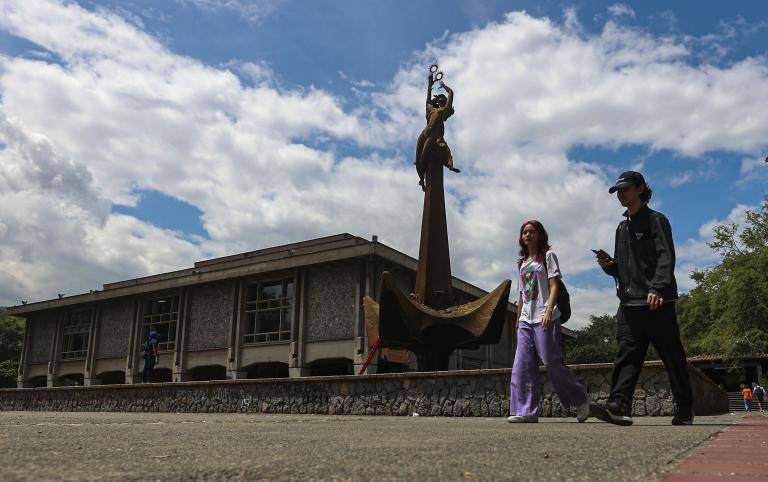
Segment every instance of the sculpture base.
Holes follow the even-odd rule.
[[[511,284],[510,280],[503,281],[494,291],[475,301],[438,310],[425,305],[414,297],[405,295],[397,285],[389,272],[383,272],[381,278],[381,294],[379,303],[368,297],[364,297],[365,322],[368,338],[372,342],[380,338],[382,347],[410,350],[416,354],[420,371],[438,371],[447,370],[451,353],[458,348],[475,348],[480,345],[495,344],[499,342],[506,320],[507,307]]]

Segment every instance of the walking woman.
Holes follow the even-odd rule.
[[[540,221],[530,220],[521,225],[519,238],[520,254],[518,273],[519,293],[517,307],[517,345],[510,383],[510,415],[507,420],[511,423],[534,423],[538,421],[541,386],[539,377],[538,360],[542,361],[563,406],[577,408],[577,421],[582,422],[589,418],[590,403],[586,391],[563,361],[561,346],[560,312],[557,306],[558,286],[557,280],[561,275],[557,257],[548,244],[548,235]]]

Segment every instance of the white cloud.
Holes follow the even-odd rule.
[[[740,168],[740,176],[741,174],[740,184],[745,184],[753,182],[768,181],[768,157],[764,158],[762,156],[759,158],[746,158],[742,160]]]
[[[231,60],[223,66],[232,69],[235,73],[239,74],[244,83],[254,86],[273,87],[276,81],[276,76],[273,70],[264,62],[243,62],[236,60]]]
[[[606,189],[611,180],[600,165],[568,161],[566,153],[574,145],[642,144],[692,155],[723,148],[752,155],[764,145],[768,114],[761,106],[768,93],[766,62],[756,57],[723,68],[687,65],[688,48],[682,39],[660,38],[609,22],[599,35],[584,35],[573,12],[566,26],[522,13],[510,13],[502,22],[448,37],[424,49],[365,105],[357,106],[317,88],[284,90],[264,63],[211,66],[173,52],[132,23],[106,11],[91,12],[70,2],[8,0],[0,5],[0,28],[44,47],[59,60],[0,57],[0,110],[8,126],[2,132],[1,202],[14,208],[1,218],[0,270],[9,274],[0,285],[0,303],[15,303],[21,294],[36,299],[53,296],[63,286],[86,291],[102,282],[191,265],[194,259],[347,231],[367,237],[377,233],[382,241],[414,255],[417,250],[422,198],[412,164],[412,146],[423,125],[424,67],[436,56],[456,92],[456,115],[448,121],[446,136],[462,174],[446,173],[448,218],[454,273],[490,289],[514,270],[518,226],[526,219],[538,218],[546,225],[567,275],[594,269],[591,247],[610,247],[621,209]],[[136,189],[155,189],[200,208],[210,240],[194,245],[177,233],[158,229],[129,216],[110,214],[109,203],[134,204]],[[615,302],[613,293],[573,287],[592,313],[608,309],[597,298]],[[340,145],[351,143],[360,148],[358,157],[340,155]]]
[[[375,87],[375,84],[368,80],[364,79],[359,81],[354,82],[355,87],[366,88],[370,88]]]
[[[256,24],[279,8],[287,0],[175,0],[182,5],[191,5],[200,9],[206,12],[233,12],[249,23]]]
[[[0,277],[0,299],[4,303],[20,304],[21,299],[39,298],[42,294],[50,298],[63,290],[70,294],[100,287],[105,281],[122,279],[128,273],[146,274],[180,268],[203,255],[201,249],[181,239],[174,233],[154,227],[131,217],[110,214],[110,202],[103,197],[87,167],[60,154],[44,136],[28,136],[18,122],[7,119],[0,112],[0,138],[6,146],[0,152]]]
[[[727,223],[735,223],[741,227],[745,226],[746,218],[746,211],[758,209],[756,206],[738,204],[729,213],[725,219],[711,219],[698,228],[698,238],[690,238],[677,247],[676,253],[677,257],[676,279],[681,290],[688,291],[696,285],[690,277],[694,270],[699,270],[719,262],[720,258],[707,244],[714,240],[714,227]]]
[[[615,315],[618,309],[619,302],[614,288],[607,288],[603,289],[591,287],[586,287],[582,288],[569,286],[568,290],[571,296],[572,313],[571,318],[566,325],[569,329],[576,330],[588,326],[590,321],[590,316],[599,316],[604,314]]]
[[[616,18],[625,17],[631,18],[635,18],[636,15],[634,10],[627,4],[618,3],[612,5],[608,7],[608,11],[610,15]]]
[[[669,184],[673,187],[679,187],[692,181],[694,177],[694,173],[690,171],[685,171],[675,175],[670,179]]]
[[[686,184],[711,180],[717,178],[718,173],[715,167],[717,165],[716,161],[702,160],[698,160],[697,165],[695,168],[682,171],[672,175],[672,176],[669,180],[669,185],[674,188],[677,188]]]

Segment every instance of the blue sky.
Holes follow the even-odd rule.
[[[449,225],[455,274],[488,289],[512,273],[517,229],[523,219],[540,218],[548,225],[568,278],[581,302],[579,317],[612,310],[611,281],[593,266],[588,247],[612,247],[611,235],[621,211],[606,189],[618,173],[633,166],[643,171],[655,189],[653,205],[670,217],[680,253],[678,276],[689,289],[689,272],[715,262],[706,245],[713,221],[738,220],[765,195],[768,118],[762,107],[768,91],[768,10],[759,2],[542,2],[268,1],[224,0],[31,2],[13,0],[0,7],[0,137],[1,149],[0,197],[10,209],[0,213],[0,305],[50,297],[66,286],[83,292],[107,282],[191,265],[197,259],[341,232],[378,238],[410,254],[416,253],[421,198],[411,165],[413,146],[422,122],[424,72],[431,58],[439,59],[456,91],[457,115],[449,122],[447,138],[464,173],[448,178]]]

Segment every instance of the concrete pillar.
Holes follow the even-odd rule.
[[[245,378],[245,374],[241,369],[241,357],[242,323],[243,300],[244,294],[245,284],[242,280],[238,280],[233,289],[233,308],[230,320],[230,332],[228,348],[227,365],[227,379],[240,379]]]
[[[31,325],[31,318],[28,316],[25,320],[25,328],[23,340],[17,379],[17,388],[25,388],[29,385],[26,382],[26,368],[30,343]]]
[[[99,381],[94,378],[94,373],[97,350],[97,341],[101,323],[102,305],[100,304],[93,307],[91,315],[91,322],[89,332],[89,336],[85,366],[83,386],[98,385]]]
[[[53,343],[51,347],[50,356],[48,365],[47,382],[47,387],[53,387],[59,384],[57,380],[58,368],[58,361],[60,357],[60,349],[62,332],[63,318],[62,314],[58,312],[57,316],[56,329]]]
[[[188,331],[187,328],[187,321],[189,316],[190,302],[190,289],[185,288],[180,296],[179,313],[177,321],[176,334],[176,342],[174,346],[174,353],[172,371],[172,381],[179,382],[186,380],[185,369],[185,354],[187,345],[186,340]]]
[[[142,308],[142,301],[140,297],[136,297],[134,305],[134,309],[133,320],[130,331],[127,349],[126,360],[125,379],[125,383],[128,384],[138,383],[140,380],[140,376],[137,376],[137,369],[135,368],[136,356],[136,348],[138,344],[136,340],[141,322]]]
[[[294,316],[295,324],[292,333],[292,338],[289,362],[289,377],[294,378],[306,376],[310,375],[310,370],[306,363],[306,345],[305,338],[306,334],[307,272],[306,268],[297,271],[294,278]]]

